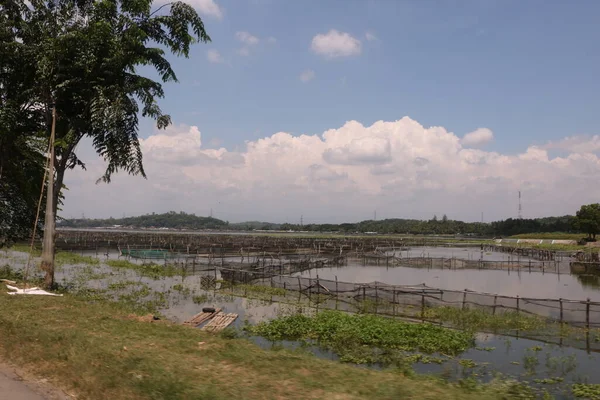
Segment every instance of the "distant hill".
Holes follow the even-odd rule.
[[[172,212],[157,214],[153,213],[135,217],[100,219],[77,219],[63,220],[58,223],[58,227],[83,228],[103,227],[162,228],[200,230],[208,229],[244,231],[263,230],[282,230],[322,232],[361,233],[375,232],[382,234],[424,234],[445,235],[506,236],[552,232],[579,233],[573,229],[574,216],[549,217],[534,219],[508,219],[489,223],[456,221],[443,216],[439,218],[435,216],[430,220],[399,219],[369,220],[353,223],[331,224],[309,224],[305,225],[291,224],[281,224],[257,221],[250,221],[238,223],[231,223],[210,217],[202,217],[182,212]]]
[[[277,230],[281,229],[281,224],[265,222],[257,221],[246,221],[248,222],[234,223],[230,223],[228,228],[234,230]]]
[[[229,223],[212,217],[202,217],[182,212],[171,212],[160,214],[153,213],[135,217],[99,219],[76,219],[62,220],[57,223],[58,227],[81,228],[110,227],[116,226],[138,228],[161,228],[184,229],[196,230],[205,229],[226,229]]]

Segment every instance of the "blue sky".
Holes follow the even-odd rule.
[[[327,222],[355,221],[370,218],[376,209],[379,218],[429,218],[435,214],[466,220],[479,220],[483,211],[487,221],[517,216],[517,192],[522,190],[524,217],[572,214],[582,205],[600,199],[600,138],[597,120],[600,88],[599,1],[433,0],[412,1],[372,0],[282,1],[272,0],[189,0],[201,14],[213,43],[194,45],[189,58],[171,58],[180,82],[165,84],[166,98],[159,103],[175,123],[166,131],[157,132],[149,121],[143,121],[140,132],[148,180],[120,175],[109,186],[93,184],[104,168],[84,142],[78,149],[88,163],[88,172],[74,171],[66,177],[69,190],[64,209],[65,215],[114,216],[174,210],[208,215],[211,209],[220,218],[233,221],[252,220],[284,221]]]
[[[160,103],[177,121],[200,126],[206,141],[216,138],[228,148],[280,131],[316,134],[354,119],[368,125],[378,120],[392,121],[407,115],[427,126],[441,125],[460,136],[481,126],[491,128],[495,134],[494,149],[506,152],[522,151],[528,145],[575,134],[597,133],[596,111],[598,106],[600,54],[598,50],[600,3],[595,1],[512,1],[506,0],[444,1],[278,1],[274,0],[234,1],[217,1],[223,12],[222,20],[204,17],[212,43],[193,47],[190,59],[176,59],[173,63],[181,83],[166,85],[167,97]],[[329,60],[309,51],[312,38],[331,29],[346,32],[362,42],[360,55]],[[245,57],[235,52],[243,46],[235,37],[237,31],[248,32],[261,40]],[[229,64],[214,64],[207,61],[206,51],[216,49]],[[306,84],[299,80],[300,73],[307,69],[315,71],[315,78]],[[365,39],[365,32],[370,32],[378,38],[372,42]],[[266,43],[269,36],[277,39],[275,44]]]

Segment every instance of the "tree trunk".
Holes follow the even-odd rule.
[[[41,259],[41,269],[45,272],[44,283],[44,288],[51,289],[54,287],[54,267],[55,249],[54,245],[55,229],[54,180],[55,152],[54,145],[56,117],[56,110],[53,106],[52,117],[52,127],[50,139],[50,158],[48,175],[45,219],[44,226],[43,247]]]

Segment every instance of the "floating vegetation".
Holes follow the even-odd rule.
[[[245,291],[270,295],[275,296],[285,296],[287,292],[285,289],[267,286],[243,284],[235,286],[235,288],[240,290]]]
[[[596,400],[600,399],[600,384],[572,384],[572,391],[575,397],[577,397]]]
[[[477,365],[478,364],[474,361],[470,359],[460,359],[458,362],[460,365],[466,368],[475,368]]]
[[[74,253],[62,251],[57,251],[55,255],[55,261],[56,265],[65,265],[69,264],[74,265],[80,264],[97,265],[100,263],[99,259],[89,256],[84,256]]]
[[[208,300],[208,295],[204,294],[200,295],[196,295],[192,297],[192,301],[196,304],[202,304],[207,302]]]
[[[291,340],[304,340],[315,341],[321,345],[338,353],[343,360],[358,363],[370,363],[382,360],[391,361],[397,356],[389,351],[413,352],[418,351],[426,354],[439,353],[451,355],[458,355],[474,345],[474,334],[449,329],[427,323],[415,324],[372,315],[353,315],[335,311],[323,311],[312,317],[302,314],[286,316],[253,326],[247,326],[246,330],[252,334],[264,337],[270,341]]]
[[[162,277],[171,277],[184,274],[183,268],[178,268],[170,264],[161,265],[153,263],[147,263],[139,264],[133,263],[127,260],[109,260],[105,263],[112,268],[125,268],[135,270],[139,272],[141,276],[149,277],[154,279],[158,279]]]
[[[549,385],[556,384],[560,383],[564,381],[564,378],[560,377],[554,377],[554,378],[534,379],[534,383],[541,384]]]
[[[186,287],[181,284],[176,284],[172,286],[172,288],[173,290],[180,293],[184,296],[188,296],[192,293],[191,292],[190,288]]]
[[[511,311],[495,314],[479,309],[463,309],[452,307],[444,306],[426,309],[424,314],[425,318],[438,321],[449,324],[457,328],[470,331],[490,330],[496,332],[503,332],[517,330],[524,332],[534,332],[546,328],[550,322],[544,318]]]

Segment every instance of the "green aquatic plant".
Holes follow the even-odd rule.
[[[554,377],[554,378],[534,379],[534,383],[541,384],[545,384],[549,385],[553,384],[557,384],[564,381],[564,378],[562,377]]]
[[[70,252],[64,251],[58,251],[55,255],[55,261],[56,265],[73,265],[80,264],[95,265],[99,265],[100,263],[99,259],[89,256],[85,256]]]
[[[405,351],[419,351],[427,354],[438,353],[453,355],[459,354],[474,345],[474,334],[466,332],[457,331],[426,323],[416,324],[373,315],[353,315],[329,310],[318,313],[314,318],[303,314],[286,316],[245,328],[252,334],[264,337],[272,341],[289,340],[313,340],[335,350],[354,349],[364,347],[368,348],[391,349]]]
[[[192,301],[196,304],[200,304],[204,303],[208,301],[208,295],[204,294],[200,295],[197,295],[192,297]]]
[[[183,269],[170,264],[163,265],[152,263],[147,263],[137,264],[130,261],[120,259],[122,260],[109,260],[105,263],[110,267],[120,269],[129,269],[137,271],[142,276],[158,279],[162,277],[171,277],[181,275]]]
[[[172,289],[183,294],[184,296],[188,296],[190,293],[190,289],[186,287],[185,287],[181,284],[176,284],[172,286]]]
[[[246,292],[258,293],[263,294],[275,296],[285,296],[287,292],[285,289],[267,286],[257,285],[242,284],[234,286],[235,289]]]
[[[478,364],[474,361],[470,359],[460,359],[458,362],[460,365],[466,368],[475,368],[477,365]]]
[[[596,400],[600,399],[600,384],[579,384],[572,384],[572,391],[574,396],[583,398]]]
[[[514,311],[510,311],[494,314],[488,311],[480,309],[462,309],[454,307],[445,306],[425,309],[424,318],[431,320],[435,320],[452,325],[457,328],[472,331],[490,330],[496,332],[506,332],[516,330],[524,332],[537,331],[546,327],[548,323],[544,318],[528,315]]]

